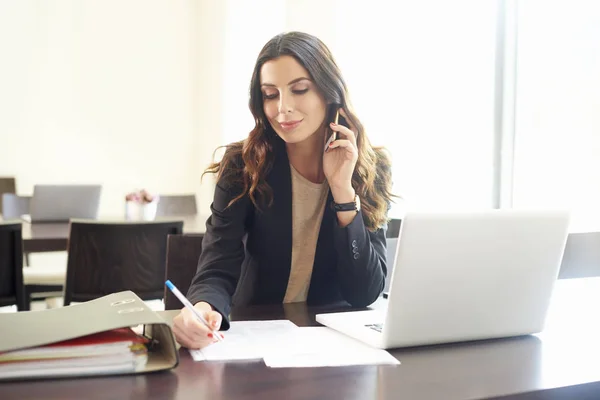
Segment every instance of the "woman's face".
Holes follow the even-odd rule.
[[[282,56],[265,63],[261,69],[260,78],[264,112],[276,133],[287,143],[300,143],[322,129],[326,113],[327,105],[325,99],[311,79],[307,70],[291,56]]]

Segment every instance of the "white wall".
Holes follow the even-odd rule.
[[[100,213],[106,216],[120,215],[123,211],[123,197],[130,190],[143,187],[162,193],[198,192],[202,210],[207,208],[212,191],[210,178],[200,187],[200,174],[210,160],[214,149],[220,142],[220,120],[214,111],[214,105],[219,103],[220,38],[225,38],[221,22],[225,7],[215,1],[86,1],[0,1],[0,174],[17,176],[18,192],[29,195],[35,183],[102,183],[104,187]]]
[[[225,80],[225,74],[223,66],[225,58],[224,54],[226,25],[224,23],[226,11],[226,1],[203,0],[195,1],[191,0],[192,7],[191,11],[196,17],[193,34],[195,40],[191,45],[195,47],[192,52],[195,75],[192,83],[194,88],[194,130],[196,137],[195,148],[197,152],[196,157],[191,168],[200,175],[213,159],[213,154],[217,146],[223,145],[223,120],[221,114],[224,102],[223,87]],[[213,175],[206,175],[198,189],[199,210],[203,213],[210,213],[210,205],[213,199],[214,179]]]
[[[129,191],[143,187],[159,193],[196,192],[201,212],[208,212],[212,198],[214,177],[209,175],[200,183],[201,173],[210,162],[217,146],[245,138],[254,124],[248,108],[248,89],[255,60],[262,46],[273,36],[284,31],[299,30],[318,35],[336,53],[336,46],[347,39],[338,35],[339,0],[255,0],[175,0],[171,1],[115,0],[12,1],[0,0],[0,175],[16,176],[19,194],[31,194],[35,183],[102,183],[103,191],[100,214],[109,218],[123,214],[123,197]]]
[[[200,177],[217,146],[245,138],[254,124],[248,108],[248,87],[255,60],[264,43],[281,31],[300,30],[319,36],[332,50],[349,84],[352,99],[373,143],[390,147],[394,156],[396,192],[417,204],[433,207],[487,206],[491,198],[491,165],[494,20],[494,3],[462,0],[461,7],[445,6],[438,0],[429,0],[419,7],[406,0],[393,5],[384,1],[365,2],[340,0],[153,0],[0,1],[0,175],[16,175],[20,193],[30,193],[34,183],[67,182],[101,182],[104,186],[101,214],[109,217],[123,213],[123,195],[140,186],[156,192],[197,192],[201,211],[207,212],[212,198],[213,176]],[[464,14],[463,9],[471,9],[475,14]]]

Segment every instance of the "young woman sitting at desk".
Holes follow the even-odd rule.
[[[346,84],[328,48],[316,37],[304,33],[293,32],[275,36],[264,47],[258,57],[251,81],[249,106],[255,120],[255,127],[245,140],[228,145],[221,161],[210,166],[206,171],[218,176],[198,269],[186,297],[215,330],[230,328],[228,319],[231,303],[262,304],[301,302],[324,304],[343,300],[356,307],[364,307],[374,302],[382,292],[386,275],[386,228],[388,207],[392,198],[390,162],[383,149],[372,147],[359,120],[350,108]],[[185,307],[174,320],[174,333],[179,343],[189,348],[203,348],[215,340],[210,330]]]

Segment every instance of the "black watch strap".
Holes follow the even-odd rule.
[[[357,207],[356,202],[343,203],[339,204],[332,200],[331,205],[333,210],[337,212],[344,211],[356,211]]]

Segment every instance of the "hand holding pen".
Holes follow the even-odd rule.
[[[181,302],[184,306],[180,313],[174,318],[173,331],[177,340],[181,345],[191,349],[199,349],[207,346],[214,342],[223,340],[223,335],[219,331],[222,320],[221,314],[213,310],[209,304],[204,302],[199,302],[194,307],[170,281],[166,281],[166,285]]]

